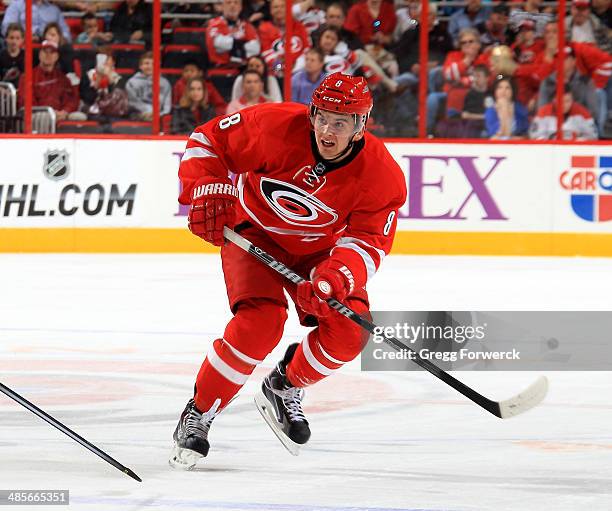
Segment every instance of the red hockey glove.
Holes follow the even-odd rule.
[[[316,267],[311,281],[307,281],[298,285],[297,294],[298,305],[307,313],[320,317],[328,315],[331,310],[325,301],[329,298],[334,298],[339,301],[343,301],[354,290],[354,279],[352,274],[346,266],[338,261],[334,260],[329,260],[322,263]]]
[[[206,177],[199,181],[194,188],[191,195],[191,206],[188,216],[188,226],[191,232],[213,245],[220,246],[224,245],[223,226],[233,227],[235,219],[235,210],[234,205],[238,194],[236,188],[228,178]]]

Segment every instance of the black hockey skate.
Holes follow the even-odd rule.
[[[286,368],[299,344],[292,344],[288,349],[283,359],[278,363],[276,367],[263,381],[261,392],[255,396],[255,403],[263,417],[284,446],[291,454],[298,456],[300,445],[304,444],[309,440],[311,433],[301,406],[304,395],[304,389],[292,386],[285,376]]]
[[[218,406],[213,406],[209,412],[203,413],[198,410],[193,399],[190,399],[181,415],[173,436],[175,444],[168,463],[174,468],[184,470],[189,470],[193,469],[200,458],[207,456],[210,446],[207,438],[211,424],[216,414],[216,410]]]

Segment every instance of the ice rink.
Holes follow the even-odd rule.
[[[281,344],[255,373],[240,395],[215,421],[210,434],[211,452],[195,472],[176,472],[167,465],[172,432],[192,389],[195,376],[211,341],[222,333],[229,314],[217,255],[0,255],[0,381],[21,393],[140,475],[144,483],[131,480],[0,393],[0,489],[70,489],[70,510],[129,510],[362,511],[366,510],[479,511],[610,511],[612,507],[612,379],[610,373],[548,373],[551,388],[544,404],[522,416],[504,421],[494,418],[427,373],[361,373],[356,362],[307,392],[305,407],[313,433],[309,444],[296,459],[286,452],[263,421],[252,403],[253,393],[289,342],[299,340],[304,332],[292,314]],[[612,259],[579,259],[390,256],[369,288],[373,310],[612,310]],[[461,372],[454,375],[490,398],[502,399],[514,394],[536,378],[536,373]]]

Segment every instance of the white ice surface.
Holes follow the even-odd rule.
[[[486,413],[427,373],[361,373],[355,363],[308,391],[306,405],[314,435],[297,459],[285,452],[252,405],[252,397],[260,381],[289,343],[304,335],[292,314],[281,344],[251,378],[238,399],[215,420],[210,437],[212,447],[208,458],[195,472],[174,472],[167,464],[172,432],[182,408],[191,394],[194,377],[212,339],[221,334],[229,314],[217,255],[0,255],[0,381],[18,391],[139,474],[145,482],[138,484],[0,394],[0,489],[71,489],[71,510],[222,510],[319,511],[378,510],[610,511],[612,507],[612,379],[610,373],[549,373],[551,390],[544,404],[524,415],[504,422]],[[427,257],[389,257],[369,288],[374,310],[612,310],[612,260],[582,259]],[[500,399],[513,395],[537,377],[534,373],[462,372],[455,375],[489,397]]]

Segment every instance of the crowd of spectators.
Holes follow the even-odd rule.
[[[163,132],[183,134],[216,115],[230,114],[253,104],[282,101],[283,79],[291,78],[291,101],[307,103],[313,91],[326,75],[338,71],[366,76],[375,99],[370,129],[383,136],[417,136],[419,86],[427,89],[427,132],[429,136],[507,139],[520,138],[555,139],[558,37],[556,3],[539,0],[499,1],[466,0],[464,7],[445,1],[429,2],[427,83],[420,84],[421,1],[412,0],[354,0],[348,4],[331,0],[293,0],[290,51],[285,50],[286,0],[221,0],[217,3],[163,3],[160,103]],[[33,0],[32,34],[35,45],[32,82],[33,106],[51,106],[58,121],[91,121],[107,128],[120,119],[149,124],[153,114],[152,5],[144,0],[101,1]],[[612,0],[568,0],[563,51],[563,137],[569,139],[610,138],[612,101]],[[18,91],[19,104],[23,105],[23,93],[25,0],[0,0],[0,82],[10,82]]]

